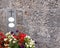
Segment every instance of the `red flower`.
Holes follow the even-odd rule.
[[[16,39],[17,39],[19,38],[15,35],[12,36]]]
[[[3,40],[5,38],[7,37],[2,33],[4,32],[0,32],[0,40]]]
[[[27,35],[23,33],[20,33],[18,34],[19,44],[22,45],[24,41],[24,37]]]
[[[4,32],[0,32],[0,44],[2,44],[2,41],[5,40],[3,39],[7,37],[2,33]]]

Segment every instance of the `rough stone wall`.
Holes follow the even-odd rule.
[[[10,1],[11,1],[12,7],[11,5],[12,9],[16,9],[16,13],[17,17],[16,15],[17,19],[17,28],[21,31],[28,34],[29,35],[36,41],[36,48],[60,48],[60,0],[5,0],[0,0],[0,31],[4,31],[4,32],[8,31],[6,29],[6,20],[5,22],[6,18],[6,15],[5,10],[9,8],[10,8]]]

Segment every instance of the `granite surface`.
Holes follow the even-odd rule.
[[[6,17],[6,11],[5,13],[6,9],[10,8],[15,9],[16,9],[16,13],[17,23],[17,29],[18,29],[23,32],[31,36],[33,40],[34,39],[36,42],[36,48],[60,48],[60,0],[0,0],[0,31],[2,31],[6,32],[7,31],[6,27],[7,29],[6,24],[6,19],[7,15]]]

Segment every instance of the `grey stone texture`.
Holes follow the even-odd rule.
[[[34,41],[35,39],[36,43],[35,45],[37,46],[34,48],[60,48],[60,0],[0,0],[0,31],[7,32],[6,21],[6,16],[7,18],[6,13],[5,11],[9,8],[16,9],[16,13],[17,23],[17,28],[18,30],[27,34],[31,36]]]

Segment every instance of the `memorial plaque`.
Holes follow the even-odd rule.
[[[16,10],[12,9],[8,9],[6,13],[7,13],[7,18],[6,16],[7,21],[6,19],[7,25],[7,31],[9,32],[10,31],[16,33]]]

